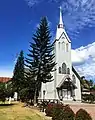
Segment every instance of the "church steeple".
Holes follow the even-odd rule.
[[[60,17],[59,21],[58,28],[63,28],[65,26],[63,26],[62,13],[62,9],[60,5]]]
[[[62,8],[60,6],[60,11],[59,22],[57,26],[56,37],[56,39],[60,39],[59,38],[62,34],[64,31],[64,27],[62,17]]]

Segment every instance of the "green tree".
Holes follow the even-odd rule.
[[[20,91],[20,98],[23,102],[30,103],[30,104],[33,104],[34,93],[35,93],[35,81],[31,77],[27,77],[25,78],[25,85],[22,90]],[[31,101],[29,102],[29,101]],[[31,102],[31,103],[30,102]]]
[[[13,90],[17,92],[18,92],[19,95],[19,92],[22,88],[23,90],[24,84],[24,55],[23,51],[21,51],[17,59],[17,61],[15,65],[13,76],[12,80]]]
[[[93,86],[93,80],[90,80],[89,83],[90,88],[94,87]]]
[[[26,59],[27,66],[29,69],[29,76],[32,76],[32,80],[36,81],[35,82],[35,90],[34,99],[34,103],[36,103],[36,101],[37,95],[39,90],[40,92],[42,81],[43,83],[50,82],[54,79],[51,78],[53,77],[51,73],[52,71],[53,73],[53,69],[55,65],[54,59],[53,48],[54,50],[54,46],[55,45],[51,44],[51,37],[49,28],[48,23],[46,17],[43,17],[41,20],[41,21],[38,28],[37,28],[36,32],[33,36],[33,43],[30,43],[30,47],[29,52],[30,52],[27,56],[29,57],[27,58]]]
[[[4,83],[0,82],[0,101],[5,102],[7,95],[6,83]]]
[[[6,83],[6,87],[7,97],[10,98],[8,97],[13,97],[14,93],[12,84],[12,80],[11,80]]]

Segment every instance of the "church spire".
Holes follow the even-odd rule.
[[[58,28],[63,28],[63,24],[62,15],[62,9],[60,5],[60,17],[59,21]]]
[[[57,25],[56,38],[57,39],[59,39],[63,32],[65,33],[64,24],[63,25],[62,14],[62,8],[60,6],[60,11],[59,24]]]

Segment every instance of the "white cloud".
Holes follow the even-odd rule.
[[[31,7],[39,3],[39,0],[25,0],[27,3],[29,7]]]
[[[86,77],[95,79],[95,63],[93,62],[88,63],[86,62],[85,64],[78,66],[75,67],[80,74],[81,75],[86,76]]]
[[[80,32],[80,30],[86,27],[86,26],[91,27],[95,25],[95,0],[46,0],[48,1],[44,0],[25,0],[30,7],[32,7],[37,4],[44,2],[48,2],[57,3],[58,7],[61,5],[63,10],[63,15],[64,23],[67,29],[67,31],[71,36],[72,38],[76,38]]]
[[[74,50],[73,48],[72,52],[72,60],[73,64],[80,74],[86,76],[86,77],[95,78],[95,42],[93,42],[93,43],[86,46],[81,46],[81,47]]]
[[[73,33],[72,32],[76,34],[78,34],[77,30],[78,31],[82,29],[86,27],[85,26],[93,27],[91,26],[94,25],[95,25],[95,0],[66,0],[62,2],[63,14],[64,18],[64,22],[69,33]]]
[[[72,59],[73,63],[77,63],[77,62],[81,64],[85,62],[86,61],[90,60],[91,61],[95,61],[95,42],[93,42],[93,43],[86,46],[81,46],[81,47],[74,50],[72,50]]]
[[[46,0],[48,1],[44,0],[23,0],[27,2],[29,7],[33,7],[33,6],[38,4],[42,2],[50,2],[51,4],[51,2],[55,3],[59,1],[57,0]]]
[[[74,65],[78,65],[83,63],[84,62],[84,58],[78,54],[77,55],[77,50],[72,50],[72,60]]]

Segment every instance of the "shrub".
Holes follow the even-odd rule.
[[[46,101],[42,101],[44,102],[37,103],[37,107],[38,105],[40,109],[40,111],[45,112],[43,111],[47,108],[48,102]]]
[[[51,104],[48,104],[45,111],[46,115],[52,117],[52,112],[54,104],[53,103],[49,103]]]
[[[41,104],[44,109],[46,109],[46,108],[48,104],[48,102],[47,101],[43,101],[42,104]]]
[[[52,116],[52,120],[74,120],[75,119],[75,115],[71,108],[67,105],[66,106],[60,105],[56,105],[53,109]]]
[[[55,112],[54,113],[55,109],[59,110],[57,109],[62,109],[63,111],[63,106],[64,108],[63,104],[53,103],[49,103],[47,106],[45,111],[46,115],[52,117]]]
[[[72,109],[67,105],[64,107],[63,114],[64,112],[64,114],[63,118],[65,118],[61,120],[75,120],[75,115]]]
[[[46,107],[46,111],[45,111],[47,116],[53,117],[52,118],[52,120],[74,120],[75,119],[75,115],[71,108],[67,105],[65,107],[63,104],[59,104],[55,103],[57,104],[53,103],[52,103],[48,104],[48,106]]]
[[[83,93],[82,98],[84,102],[87,101],[91,103],[93,103],[95,100],[95,95],[91,94],[84,94]]]
[[[52,111],[52,120],[63,120],[63,116],[64,116],[63,112],[64,106],[63,104],[54,104]]]
[[[89,113],[86,113],[88,112],[83,109],[81,109],[77,111],[76,115],[75,120],[92,120],[92,119]]]
[[[52,115],[52,120],[63,120],[64,116],[64,114],[63,109],[59,108],[53,108]]]

